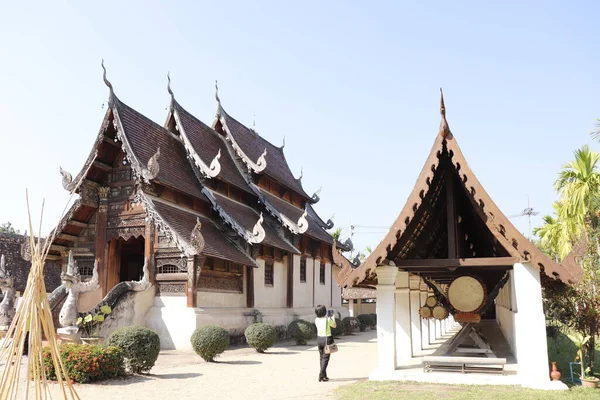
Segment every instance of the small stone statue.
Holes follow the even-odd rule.
[[[68,260],[67,271],[61,274],[61,278],[68,294],[64,304],[59,314],[59,322],[62,327],[74,327],[78,316],[77,306],[80,293],[96,290],[99,286],[98,282],[97,261],[95,263],[91,280],[87,282],[81,282],[81,278],[78,269],[77,263],[74,259],[71,251],[70,250]]]
[[[15,310],[14,303],[15,305],[16,292],[13,287],[14,280],[6,268],[6,262],[5,257],[3,254],[0,258],[0,287],[4,295],[2,302],[0,304],[0,330],[7,330],[13,319],[15,314]]]

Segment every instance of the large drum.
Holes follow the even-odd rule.
[[[424,319],[428,319],[432,317],[432,310],[431,308],[427,306],[424,306],[419,309],[419,315]]]
[[[432,308],[436,306],[438,303],[438,301],[435,296],[428,296],[425,302],[427,306]]]
[[[443,320],[447,318],[449,314],[447,308],[441,305],[438,305],[433,308],[432,313],[433,318],[437,319],[438,320]]]
[[[453,280],[447,288],[447,297],[450,304],[456,311],[464,313],[476,313],[483,307],[487,299],[487,291],[485,285],[477,278],[470,276],[462,276]]]

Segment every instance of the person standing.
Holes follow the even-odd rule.
[[[325,306],[319,304],[315,309],[316,318],[315,319],[315,324],[317,328],[317,342],[320,358],[320,365],[319,382],[328,381],[327,372],[327,368],[331,354],[326,353],[325,350],[326,345],[333,344],[333,338],[331,332],[331,327],[336,328],[336,323],[332,313],[328,314]]]

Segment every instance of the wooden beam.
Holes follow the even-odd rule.
[[[88,224],[87,223],[74,220],[69,220],[67,223],[67,225],[69,225],[82,228],[87,228],[88,226]]]
[[[50,250],[53,250],[58,251],[60,252],[65,251],[69,248],[67,246],[59,245],[51,245]]]
[[[61,259],[61,256],[59,255],[49,254],[46,256],[46,260],[52,261],[56,261]]]
[[[411,259],[413,260],[406,259],[394,260],[394,262],[400,269],[405,267],[409,268],[414,267],[414,268],[433,267],[475,267],[480,266],[484,267],[489,266],[510,266],[521,261],[516,257],[490,257],[488,258],[466,258],[444,259]]]
[[[109,144],[117,147],[120,148],[121,146],[114,140],[105,135],[103,137],[103,141]]]
[[[446,203],[447,207],[447,225],[448,247],[448,258],[453,259],[458,258],[457,224],[456,209],[454,187],[452,173],[448,166],[445,172]]]
[[[108,171],[112,170],[113,167],[111,165],[104,163],[100,161],[95,160],[93,163],[94,166],[105,171]]]
[[[78,238],[77,236],[67,234],[59,233],[61,234],[57,234],[56,237],[58,239],[69,240],[67,241],[77,242]]]

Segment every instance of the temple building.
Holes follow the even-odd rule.
[[[286,160],[283,147],[275,146],[226,112],[217,94],[217,113],[212,126],[205,124],[177,102],[169,82],[168,89],[171,100],[164,126],[155,123],[121,101],[106,78],[105,69],[104,80],[110,91],[107,110],[85,165],[75,177],[61,169],[64,189],[80,195],[55,230],[49,258],[66,265],[69,252],[73,254],[80,276],[90,276],[96,263],[99,289],[80,295],[78,311],[86,311],[94,307],[120,282],[141,280],[146,263],[153,295],[141,297],[130,308],[138,320],[159,333],[163,348],[187,348],[192,331],[202,324],[217,324],[240,334],[259,315],[262,321],[284,327],[295,318],[314,316],[313,307],[318,304],[341,310],[341,291],[335,279],[341,268],[332,263],[333,238],[325,231],[334,225],[320,218],[313,207],[319,200],[319,194],[307,195],[300,178],[294,177]],[[336,248],[349,250],[350,242],[335,244]]]
[[[586,237],[561,264],[549,258],[518,231],[492,200],[470,168],[447,123],[443,96],[441,102],[441,125],[432,148],[408,200],[387,234],[361,266],[354,265],[334,250],[334,261],[343,266],[337,281],[350,296],[355,289],[354,297],[365,296],[375,287],[376,291],[378,349],[378,367],[371,375],[371,379],[398,379],[472,384],[478,380],[471,374],[422,373],[423,371],[502,372],[506,374],[486,376],[483,382],[545,387],[550,384],[545,322],[541,286],[545,280],[557,280],[567,284],[579,282],[583,272],[578,262],[586,246]]]

